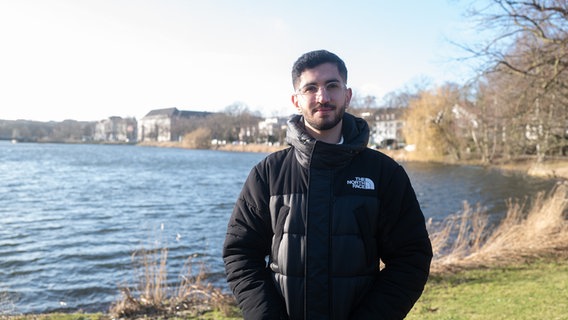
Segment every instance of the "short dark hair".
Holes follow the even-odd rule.
[[[344,61],[335,54],[325,50],[317,50],[315,51],[307,52],[298,58],[294,64],[292,70],[292,80],[294,88],[297,88],[298,82],[302,72],[307,69],[311,69],[325,63],[331,63],[336,65],[338,69],[340,75],[345,83],[347,82],[347,69]]]

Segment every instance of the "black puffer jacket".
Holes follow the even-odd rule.
[[[223,254],[229,284],[234,293],[246,319],[403,319],[420,295],[428,276],[432,252],[423,216],[408,178],[402,167],[382,153],[366,148],[370,131],[364,120],[345,114],[343,121],[344,144],[334,145],[316,141],[304,132],[300,115],[292,117],[288,124],[288,141],[292,147],[272,154],[253,168],[238,199],[229,223]],[[379,258],[387,266],[379,272]]]

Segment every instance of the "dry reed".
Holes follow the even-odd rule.
[[[549,193],[541,192],[536,195],[531,202],[509,199],[507,203],[507,214],[500,222],[493,226],[489,222],[488,216],[481,207],[472,208],[465,202],[462,213],[444,220],[441,224],[436,225],[429,220],[428,227],[430,231],[434,254],[432,265],[432,272],[445,271],[457,268],[487,266],[513,262],[523,261],[529,258],[552,254],[556,255],[565,253],[568,246],[568,181],[556,185]]]
[[[167,264],[168,248],[153,250],[141,250],[132,256],[135,267],[135,273],[138,282],[134,289],[127,286],[120,287],[122,298],[111,306],[109,313],[112,317],[126,319],[152,316],[165,317],[173,315],[180,316],[197,316],[208,311],[218,310],[228,316],[234,310],[235,302],[233,297],[224,293],[206,281],[206,270],[202,263],[198,273],[194,274],[192,269],[195,264],[189,257],[180,276],[181,280],[176,284],[168,283],[168,273]]]

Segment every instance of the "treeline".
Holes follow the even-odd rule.
[[[0,140],[16,140],[22,142],[83,142],[92,140],[93,135],[95,130],[96,122],[69,120],[58,122],[55,121],[45,122],[26,120],[0,120]]]
[[[478,77],[465,85],[449,84],[433,89],[393,94],[389,97],[399,105],[406,106],[404,134],[407,143],[415,146],[417,156],[435,160],[449,158],[457,160],[476,159],[489,163],[499,160],[508,160],[530,156],[541,162],[546,157],[566,156],[568,152],[568,3],[564,0],[535,1],[515,1],[491,0],[483,10],[470,9],[470,17],[477,22],[478,32],[491,31],[492,37],[483,42],[463,47],[471,58],[482,62],[477,71]]]
[[[270,131],[266,130],[260,130],[259,126],[259,122],[264,120],[261,116],[253,112],[249,112],[247,109],[242,112],[236,113],[227,112],[217,113],[209,116],[201,121],[196,121],[193,119],[186,121],[188,125],[183,126],[179,129],[183,131],[183,137],[182,141],[186,147],[203,149],[210,148],[217,144],[246,143],[274,143],[283,144],[285,137],[285,129],[281,127],[275,126]]]
[[[283,142],[285,130],[281,128],[276,127],[270,132],[262,132],[259,128],[259,123],[264,119],[259,112],[251,111],[245,104],[235,103],[225,108],[223,112],[214,113],[203,119],[184,119],[177,128],[177,136],[183,137],[183,141],[189,146],[199,148],[209,148],[212,143],[219,142],[230,143],[237,142],[246,143]]]

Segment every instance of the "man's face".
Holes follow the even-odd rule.
[[[333,63],[324,63],[314,68],[305,70],[301,73],[298,86],[294,95],[292,95],[292,100],[299,113],[303,115],[306,126],[317,132],[328,130],[333,128],[341,122],[343,115],[349,104],[352,94],[351,89],[347,88],[341,77],[337,68]]]

